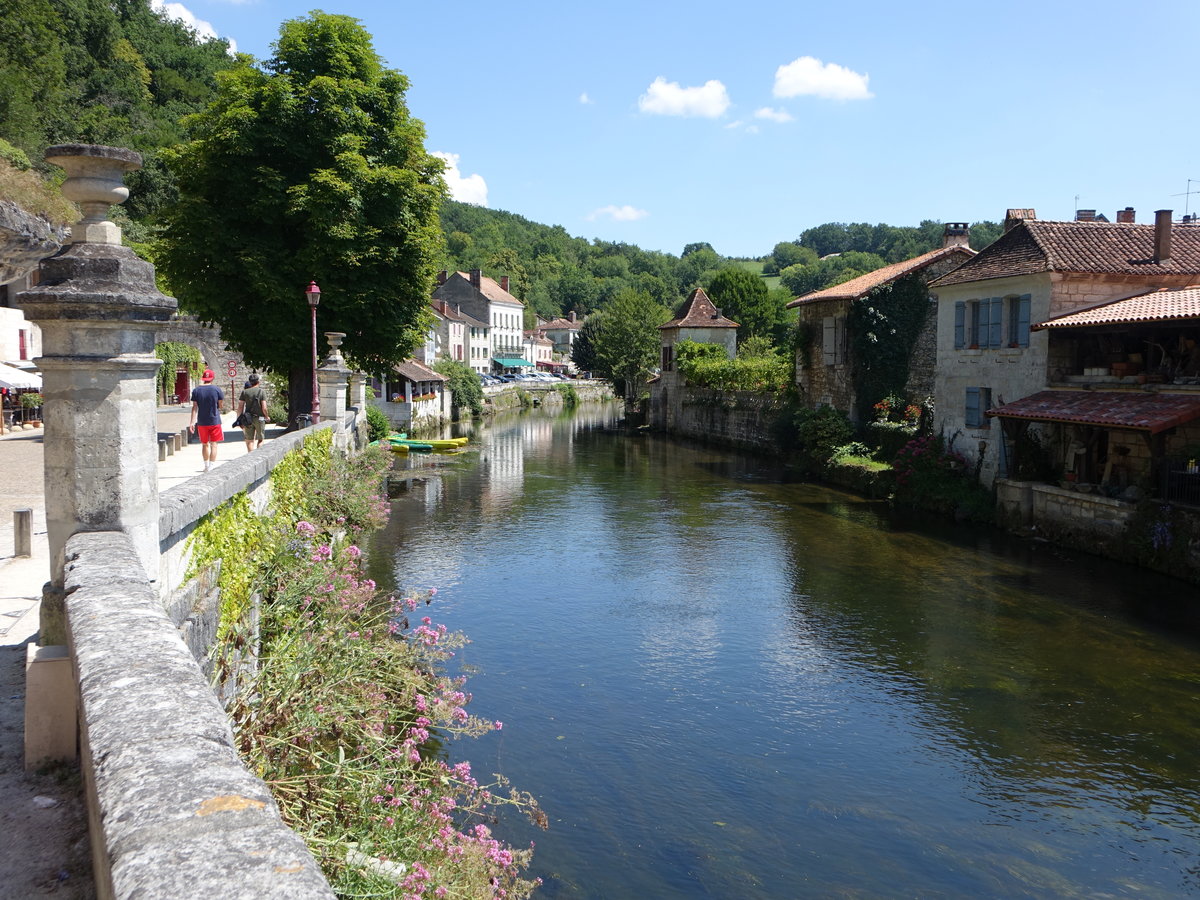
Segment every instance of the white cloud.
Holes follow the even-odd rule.
[[[827,99],[846,100],[870,99],[874,96],[868,89],[869,77],[833,63],[823,63],[814,57],[804,56],[778,68],[775,76],[774,95],[778,97],[790,97],[809,95]]]
[[[201,41],[216,39],[218,36],[213,26],[208,22],[198,18],[185,6],[181,3],[173,2],[164,2],[164,0],[151,0],[150,6],[153,11],[161,13],[171,20],[178,20],[193,30]],[[236,53],[236,42],[230,38],[225,38],[229,43],[229,55]]]
[[[579,98],[579,103],[586,105],[590,105],[594,103],[594,102],[589,96],[586,92],[582,92]]]
[[[619,222],[639,220],[649,215],[647,211],[628,205],[619,206],[609,205],[593,211],[586,217],[587,221],[593,221],[606,217]]]
[[[731,102],[724,85],[719,80],[710,80],[700,87],[681,87],[678,82],[668,82],[660,75],[649,87],[646,93],[639,98],[639,109],[644,112],[663,115],[716,118],[724,114]]]
[[[754,116],[760,119],[766,119],[778,123],[784,123],[793,121],[793,116],[783,109],[776,110],[770,107],[764,107],[755,111]]]
[[[488,189],[484,179],[479,173],[464,177],[458,167],[459,155],[445,152],[431,152],[432,156],[442,159],[445,163],[444,178],[450,191],[451,196],[454,200],[480,206],[486,207],[488,202]]]
[[[723,126],[727,129],[735,129],[739,128],[744,124],[743,120],[738,119]]]

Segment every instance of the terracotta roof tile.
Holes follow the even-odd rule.
[[[1200,319],[1200,286],[1183,289],[1166,289],[1149,292],[1060,316],[1032,326],[1033,330],[1163,321],[1194,319]]]
[[[1036,421],[1073,423],[1141,430],[1154,434],[1200,417],[1200,394],[1177,394],[1135,391],[1123,392],[1111,391],[1046,390],[987,411],[988,416]]]
[[[393,368],[395,372],[413,382],[444,382],[448,380],[446,377],[434,371],[415,359],[409,358],[400,363],[396,364]]]
[[[583,324],[581,320],[573,321],[561,317],[552,320],[539,327],[545,330],[580,330]]]
[[[682,316],[662,325],[660,329],[687,327],[726,328],[737,328],[739,324],[719,315],[716,307],[701,288],[695,288],[688,298]]]
[[[910,259],[885,266],[840,284],[800,296],[787,304],[787,308],[794,308],[802,304],[827,300],[852,300],[863,296],[876,288],[923,269],[936,262],[958,255],[964,261],[976,255],[974,251],[959,244],[934,250]]]
[[[1172,230],[1172,257],[1162,262],[1153,260],[1155,225],[1122,223],[1025,221],[1011,229],[972,259],[933,282],[932,287],[974,282],[988,279],[1045,272],[1134,275],[1144,276],[1200,274],[1200,226],[1175,224]]]

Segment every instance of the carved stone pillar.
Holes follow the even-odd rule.
[[[330,352],[318,371],[318,381],[320,388],[320,403],[323,417],[336,423],[339,429],[344,421],[347,409],[347,397],[348,379],[352,374],[340,352],[340,346],[346,333],[326,332],[325,336],[330,346]]]
[[[141,167],[141,155],[126,149],[80,144],[49,147],[45,158],[68,172],[61,192],[80,205],[86,217],[72,228],[71,244],[41,264],[41,283],[16,296],[16,304],[42,329],[43,355],[36,360],[44,381],[45,496],[52,575],[42,607],[42,645],[65,641],[62,624],[63,548],[69,536],[82,531],[124,531],[130,535],[148,579],[157,580],[159,562],[156,421],[156,375],[161,363],[154,354],[157,327],[168,320],[178,304],[156,290],[153,266],[122,246],[120,228],[106,218],[109,206],[128,198],[122,175]]]

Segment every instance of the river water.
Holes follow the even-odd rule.
[[[543,833],[515,816],[502,819],[497,834],[518,846],[537,841],[532,873],[545,879],[541,897],[603,898],[990,897],[1200,897],[1200,644],[1180,613],[1199,604],[1195,589],[1121,566],[984,531],[897,522],[884,506],[824,486],[786,481],[766,461],[619,431],[609,406],[558,417],[538,413],[499,420],[475,433],[471,453],[397,459],[398,475],[407,479],[370,554],[371,573],[384,587],[439,590],[429,614],[473,639],[457,657],[469,673],[473,713],[505,722],[502,732],[449,745],[453,759],[470,759],[477,774],[500,772],[540,799],[552,826]]]

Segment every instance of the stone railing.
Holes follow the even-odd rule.
[[[334,896],[302,839],[283,824],[267,786],[247,770],[238,757],[230,725],[201,665],[216,636],[219,601],[213,578],[200,588],[181,584],[186,565],[186,540],[202,518],[240,493],[247,493],[258,510],[269,502],[270,474],[282,458],[316,431],[334,428],[334,450],[351,450],[365,443],[365,415],[350,409],[343,422],[329,422],[268,441],[257,451],[230,461],[161,495],[159,526],[162,565],[157,586],[144,578],[129,536],[119,531],[74,534],[66,543],[66,629],[78,687],[82,767],[86,784],[93,863],[98,897],[225,897],[325,898]]]

